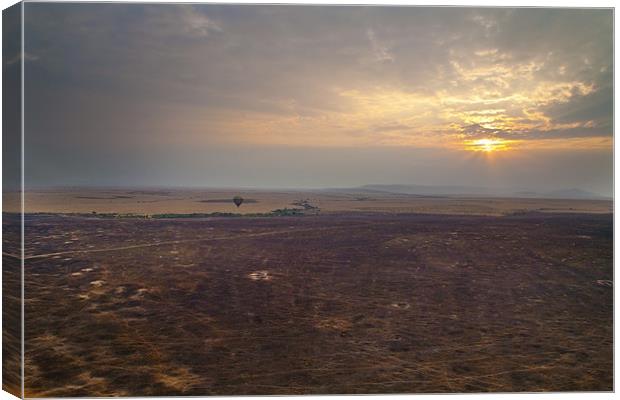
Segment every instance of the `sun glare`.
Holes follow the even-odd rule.
[[[506,140],[493,138],[486,138],[482,139],[470,140],[465,142],[465,149],[472,151],[480,151],[488,153],[498,151],[508,150],[510,142]]]

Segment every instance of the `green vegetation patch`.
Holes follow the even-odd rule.
[[[65,216],[93,217],[103,219],[175,219],[198,218],[211,218],[215,217],[238,218],[274,217],[283,216],[304,216],[304,210],[288,208],[278,209],[265,213],[248,213],[244,214],[240,213],[218,212],[206,213],[168,213],[154,214],[122,213],[98,213],[94,211],[90,213],[66,213]]]

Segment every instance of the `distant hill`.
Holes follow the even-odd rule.
[[[548,198],[555,198],[578,199],[607,199],[606,197],[587,191],[579,189],[574,188],[570,189],[557,190],[547,193]]]
[[[420,196],[476,196],[538,198],[563,199],[610,199],[595,193],[575,188],[557,190],[546,192],[538,192],[529,190],[515,191],[514,189],[468,186],[444,186],[422,185],[387,184],[371,184],[348,189],[330,189],[333,190],[363,192],[376,192],[398,194],[404,194]]]
[[[453,195],[482,195],[486,196],[493,195],[497,195],[497,191],[488,188],[480,187],[454,186],[442,186],[420,185],[385,184],[371,184],[359,187],[359,189],[373,191],[406,194],[430,196]]]

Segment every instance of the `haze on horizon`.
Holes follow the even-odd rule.
[[[178,186],[295,188],[350,187],[371,184],[461,185],[538,190],[577,188],[611,197],[613,170],[613,11],[609,9],[524,9],[255,5],[115,4],[26,3],[25,38],[25,186],[87,185],[92,186]],[[9,58],[4,68],[18,68],[20,58]]]

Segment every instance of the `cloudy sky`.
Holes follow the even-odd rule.
[[[576,187],[608,195],[612,192],[613,78],[612,46],[613,16],[611,10],[294,6],[25,3],[26,185],[244,186],[249,187],[340,187],[374,183],[454,184],[551,190]]]

